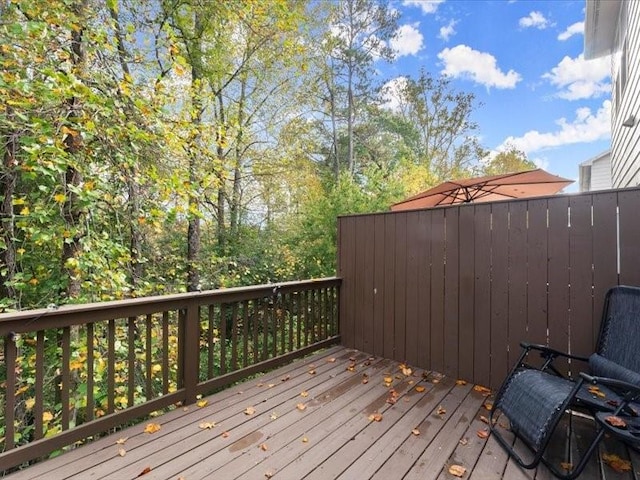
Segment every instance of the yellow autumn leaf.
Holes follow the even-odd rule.
[[[35,398],[29,398],[25,400],[25,408],[29,411],[34,407],[35,403]]]
[[[451,465],[448,470],[450,474],[455,476],[458,477],[462,477],[466,472],[466,468],[460,465]]]
[[[301,397],[308,397],[309,393],[306,391],[302,391],[300,394]]]
[[[303,403],[298,403],[296,406],[296,408],[300,411],[304,411],[306,409],[306,405]]]
[[[208,404],[208,400],[204,399],[197,401],[197,406],[201,408],[206,406]]]
[[[54,195],[54,200],[58,203],[64,203],[66,200],[66,195],[62,193],[57,193],[59,194]]]
[[[43,411],[42,418],[43,422],[46,423],[50,422],[53,418],[53,414],[51,412],[47,411],[45,411],[44,413]]]
[[[148,423],[144,429],[144,432],[147,433],[152,434],[160,430],[161,428],[161,426],[159,424],[155,423]]]
[[[217,426],[215,422],[203,422],[199,424],[199,428],[202,429],[212,429],[216,427]]]
[[[424,392],[426,388],[423,386],[416,386],[415,389],[416,392],[420,393]]]
[[[120,448],[118,451],[118,454],[120,457],[124,457],[126,454],[126,450],[124,448]]]
[[[30,214],[30,210],[29,207],[24,206],[20,211],[20,215],[26,216]]]
[[[253,415],[255,413],[255,409],[252,407],[247,407],[244,411],[245,415]]]
[[[123,438],[119,438],[115,443],[119,445],[123,445],[128,439],[128,437],[121,437]]]
[[[152,367],[152,372],[154,373],[158,373],[162,371],[162,366],[159,364],[154,364]]]

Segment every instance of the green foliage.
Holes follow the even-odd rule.
[[[531,170],[536,168],[535,163],[528,159],[525,153],[512,146],[506,150],[498,153],[480,167],[483,175],[496,175]]]

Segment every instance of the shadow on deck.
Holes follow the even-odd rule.
[[[144,433],[149,422],[128,428],[7,477],[11,479],[150,479],[192,480],[208,478],[237,479],[413,479],[455,479],[448,471],[452,464],[467,469],[462,477],[476,480],[553,478],[546,468],[524,471],[511,461],[492,438],[481,438],[487,430],[485,402],[487,398],[471,384],[464,384],[432,372],[404,371],[399,363],[341,347],[334,347],[208,397],[196,405],[177,409],[154,419],[160,427],[155,433]],[[640,456],[614,441],[606,440],[581,477],[585,479],[634,479],[640,474]],[[614,453],[632,462],[633,472],[617,473],[599,459],[606,453]],[[574,446],[579,449],[588,439],[589,426],[578,421],[573,424]],[[560,455],[576,455],[566,447],[566,430],[555,437],[554,451]]]

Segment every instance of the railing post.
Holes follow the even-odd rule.
[[[199,304],[195,301],[190,301],[187,304],[182,321],[181,332],[182,336],[181,341],[181,360],[182,384],[185,390],[185,395],[184,404],[187,405],[195,402],[197,394],[197,386],[199,378],[199,330],[200,326],[199,317]]]

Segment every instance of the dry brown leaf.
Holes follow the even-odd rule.
[[[260,387],[264,386],[264,384],[263,383],[259,383],[255,386]]]
[[[250,406],[251,407],[247,407],[244,411],[245,415],[253,415],[255,413],[255,409],[254,408]]]
[[[393,381],[393,377],[389,376],[385,376],[383,379],[384,382],[387,383],[392,383]]]
[[[386,401],[388,403],[392,405],[396,403],[399,396],[395,389],[391,389],[389,392],[389,396]]]
[[[147,433],[152,434],[160,430],[161,428],[161,426],[159,424],[155,423],[148,423],[144,429],[144,432]]]
[[[355,362],[356,361],[356,357],[355,356],[351,356],[350,358],[349,356],[349,359],[351,362]]]
[[[128,439],[128,437],[125,437],[118,439],[115,443],[119,445],[125,444],[125,443]]]
[[[281,378],[281,381],[284,382],[290,380],[290,375],[286,375],[285,377]]]
[[[573,467],[572,463],[566,462],[561,462],[560,465],[561,468],[566,471],[570,471],[574,468]]]
[[[330,357],[332,358],[327,359],[327,363],[335,363],[336,359],[335,357]]]
[[[469,440],[467,437],[464,437],[460,439],[459,442],[460,445],[465,446],[468,444]]]
[[[407,376],[411,376],[413,372],[411,368],[407,367],[403,367],[402,370],[403,375]]]
[[[199,428],[202,429],[212,429],[217,426],[215,422],[203,422],[199,424]]]
[[[296,408],[300,411],[304,411],[306,408],[306,404],[302,403],[298,403],[296,406]]]
[[[420,432],[418,428],[414,428],[412,431],[412,434],[416,436],[420,435]]]
[[[311,369],[307,372],[311,375],[315,375],[316,374],[316,370],[315,369]]]
[[[363,374],[362,380],[362,384],[367,384],[369,380],[368,377],[367,373]]]
[[[448,470],[449,473],[457,477],[463,477],[466,472],[466,468],[460,465],[451,465]]]
[[[126,454],[126,450],[124,448],[120,448],[118,451],[118,454],[120,457],[124,457]]]
[[[268,446],[264,443],[263,443],[259,445],[259,447],[262,451],[266,451],[268,450]]]
[[[467,381],[461,379],[457,379],[459,380],[456,380],[456,385],[461,386],[463,386],[467,384]]]
[[[621,473],[627,471],[631,471],[631,465],[630,461],[622,459],[618,455],[612,454],[603,454],[602,458],[606,464],[610,466],[615,472]]]
[[[475,385],[473,389],[475,391],[485,396],[487,396],[491,394],[491,390],[489,388],[479,385]]]
[[[276,385],[272,383],[267,385],[269,387],[267,388],[272,388]]]
[[[439,415],[443,415],[446,414],[446,409],[441,406],[439,406],[437,410],[437,414]]]
[[[489,430],[487,429],[477,430],[477,436],[482,439],[485,439],[489,437]]]
[[[605,398],[605,393],[600,390],[599,387],[593,385],[588,387],[588,391],[592,394],[595,395],[600,398]]]
[[[431,383],[436,384],[440,383],[440,381],[441,379],[437,377],[431,379]]]
[[[271,471],[266,471],[268,472],[264,472],[266,473],[264,474],[267,479],[272,478],[274,475],[275,474]]]
[[[346,371],[354,372],[356,367],[357,366],[353,363],[351,364],[346,368],[348,370]]]
[[[150,466],[146,466],[137,477],[140,477],[147,474],[152,470]]]
[[[206,406],[208,404],[208,400],[204,399],[197,401],[197,406],[201,408]]]
[[[611,425],[618,428],[626,428],[627,425],[625,421],[621,418],[617,416],[607,416],[606,418],[605,416],[605,421]]]
[[[228,438],[229,436],[230,435],[228,431],[226,431],[222,433],[221,436],[223,438]]]
[[[276,412],[272,412],[271,416],[270,417],[271,420],[275,420],[279,417],[278,416]]]
[[[484,423],[489,424],[489,419],[485,416],[482,415],[478,418]]]
[[[309,393],[306,391],[302,391],[300,394],[300,396],[304,398],[308,397]]]
[[[374,421],[379,422],[381,421],[383,417],[381,413],[375,412],[377,413],[370,414],[368,418],[370,421]]]
[[[416,386],[415,389],[416,392],[421,393],[425,391],[427,389],[423,386]]]
[[[483,405],[483,406],[487,411],[491,411],[493,408],[493,403],[491,402],[485,402]]]

